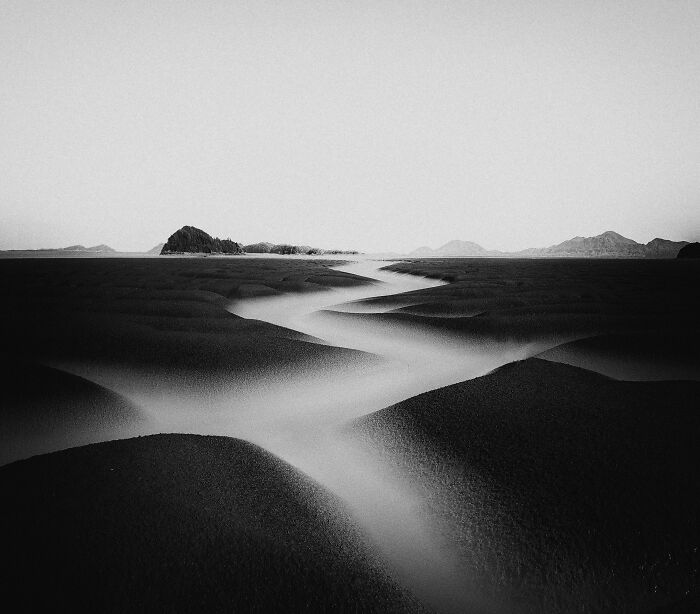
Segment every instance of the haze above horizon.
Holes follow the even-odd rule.
[[[594,236],[611,229],[643,243],[657,237],[698,242],[700,227],[700,2],[287,2],[218,2],[67,2],[4,1],[0,6],[0,250],[105,243],[123,251],[149,249],[186,223],[235,241],[309,244],[329,248],[403,252],[460,238],[502,251],[552,245],[575,236]]]

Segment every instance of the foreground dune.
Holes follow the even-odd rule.
[[[700,385],[692,382],[622,383],[578,368],[530,358],[501,368],[486,376],[420,395],[354,422],[356,432],[382,450],[387,460],[408,468],[424,490],[425,512],[443,522],[445,542],[460,549],[466,578],[476,578],[486,592],[506,601],[504,611],[527,612],[642,612],[696,598],[700,536],[700,450],[697,445],[700,423],[697,407]]]
[[[20,461],[0,468],[0,489],[13,494],[0,510],[4,556],[13,566],[2,582],[27,610],[50,607],[69,611],[162,612],[309,611],[415,611],[415,603],[388,581],[379,564],[364,547],[363,539],[338,500],[299,472],[252,444],[229,438],[180,435],[160,435],[92,445]]]

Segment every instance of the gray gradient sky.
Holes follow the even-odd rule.
[[[263,240],[361,249],[402,251],[459,238],[500,250],[553,244],[575,235],[594,235],[610,228],[644,243],[654,237],[700,240],[700,1],[455,2],[425,1],[136,2],[0,0],[0,249],[107,243],[122,250],[147,250],[186,223],[246,243]]]

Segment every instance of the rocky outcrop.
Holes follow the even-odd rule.
[[[680,259],[696,259],[700,258],[700,242],[695,242],[693,243],[689,243],[682,248],[678,253],[676,257]]]
[[[244,253],[242,245],[229,239],[224,239],[214,238],[205,232],[197,228],[190,226],[184,226],[173,234],[169,238],[161,250],[161,255],[184,253],[240,254]]]
[[[278,244],[267,242],[260,242],[244,246],[229,239],[222,239],[214,238],[200,229],[190,226],[184,226],[170,237],[167,242],[159,249],[157,245],[150,253],[154,253],[157,248],[159,254],[204,253],[237,254],[250,253],[269,253],[283,255],[311,255],[334,254],[357,254],[357,251],[334,250],[327,250],[306,245]]]

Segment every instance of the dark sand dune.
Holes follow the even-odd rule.
[[[660,608],[684,607],[687,599],[698,598],[700,554],[700,423],[700,384],[689,382],[619,382],[585,370],[537,359],[509,364],[484,377],[425,393],[354,422],[355,431],[381,449],[388,460],[408,468],[424,492],[425,513],[445,522],[445,541],[460,548],[466,577],[513,605],[509,612],[645,612]]]
[[[552,340],[567,341],[598,334],[657,331],[698,331],[698,323],[691,290],[695,287],[700,269],[696,263],[688,261],[608,260],[458,259],[406,260],[387,266],[386,270],[430,277],[447,281],[447,285],[366,301],[365,305],[393,311],[375,318],[442,329],[476,339],[513,339],[525,342],[544,337]]]
[[[378,306],[386,313],[318,312],[343,300],[323,289],[366,284],[369,279],[328,269],[329,262],[241,258],[0,261],[0,280],[6,299],[0,306],[0,328],[12,357],[68,369],[140,403],[159,431],[230,434],[252,439],[294,462],[352,503],[356,518],[375,528],[388,560],[437,579],[431,595],[454,583],[452,547],[464,568],[465,603],[499,604],[495,612],[640,612],[684,603],[697,587],[698,508],[697,385],[689,382],[629,383],[541,359],[515,363],[488,376],[415,397],[360,421],[361,441],[339,446],[319,435],[343,415],[357,416],[435,386],[470,376],[485,356],[499,364],[561,343],[594,335],[647,332],[683,334],[697,329],[696,314],[686,292],[698,275],[695,263],[608,261],[460,261],[399,263],[389,268],[449,280],[448,284],[345,305],[343,312]],[[31,470],[13,479],[6,526],[21,526],[20,536],[36,534],[18,568],[31,577],[31,553],[50,543],[41,578],[65,560],[75,562],[43,594],[86,595],[82,608],[100,609],[99,594],[117,609],[250,610],[402,610],[405,606],[356,548],[356,534],[329,531],[338,524],[325,499],[307,498],[310,486],[279,460],[245,443],[180,435],[101,444],[16,464],[0,470],[0,477]],[[248,319],[231,314],[231,301],[295,292],[294,300],[248,301]],[[291,328],[310,309],[306,332],[344,346],[343,330],[354,350],[324,345]],[[396,384],[406,393],[361,409]],[[395,372],[378,370],[375,352],[398,365]],[[353,298],[382,292],[378,285],[345,294]],[[416,574],[395,575],[416,591]],[[471,586],[483,586],[483,595],[471,595]],[[259,460],[242,462],[252,449]]]
[[[4,559],[12,564],[3,579],[5,600],[17,597],[27,612],[41,609],[101,612],[257,612],[330,611],[357,612],[416,611],[416,604],[387,579],[378,563],[364,547],[362,538],[337,499],[282,461],[254,445],[235,439],[186,435],[160,435],[87,446],[14,463],[0,469],[0,484],[6,500],[0,511]]]
[[[35,454],[50,452],[72,446],[103,440],[129,436],[146,425],[146,420],[140,409],[123,397],[80,377],[40,365],[23,363],[12,360],[0,360],[0,389],[2,393],[0,400],[0,464]]]
[[[575,341],[557,346],[538,355],[541,358],[587,369],[618,379],[632,381],[671,380],[700,380],[700,332],[689,331],[682,333],[671,333],[646,333],[607,335],[596,336]]]
[[[129,390],[148,390],[157,380],[160,386],[177,388],[181,392],[212,391],[235,379],[258,378],[296,370],[344,368],[347,363],[367,358],[360,353],[316,344],[303,334],[266,323],[237,317],[226,310],[232,300],[243,295],[289,292],[321,291],[337,285],[363,285],[369,280],[327,268],[336,261],[248,258],[154,258],[148,259],[47,260],[5,260],[0,263],[0,283],[6,298],[0,306],[0,332],[16,357],[65,368],[125,393]],[[120,374],[130,382],[119,388]]]
[[[5,343],[0,353],[11,364],[16,361],[53,367],[91,381],[125,397],[143,409],[148,422],[140,422],[141,429],[126,431],[127,436],[157,432],[221,433],[222,425],[241,403],[236,399],[250,398],[260,386],[283,386],[293,376],[297,379],[318,374],[341,374],[376,363],[378,359],[362,352],[328,346],[294,330],[234,315],[227,310],[244,285],[256,284],[273,293],[314,290],[321,294],[336,283],[363,285],[369,280],[327,268],[336,261],[251,258],[172,258],[148,259],[0,260],[0,284],[4,299],[0,304],[0,333]],[[54,418],[34,428],[15,427],[14,444],[2,453],[3,462],[64,447],[105,440],[107,433],[122,437],[122,430],[105,427],[99,407],[91,419],[85,417],[89,405],[67,384],[44,405]],[[33,383],[42,388],[41,377],[56,372],[36,367],[32,373]],[[84,416],[84,428],[75,422],[76,411]],[[26,415],[40,415],[38,405]]]

